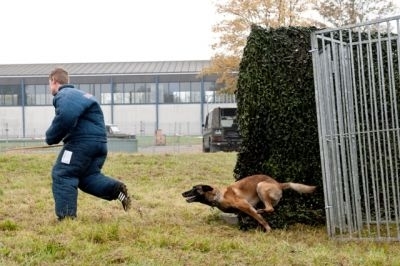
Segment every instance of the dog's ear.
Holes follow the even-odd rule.
[[[214,188],[208,185],[202,185],[202,189],[204,193],[205,192],[212,191],[213,189]]]

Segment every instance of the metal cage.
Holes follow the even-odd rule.
[[[399,126],[400,52],[400,16],[385,19],[334,29],[316,31],[311,35],[313,64],[319,135],[327,225],[327,230],[330,237],[346,240],[365,239],[381,241],[400,241],[400,218],[400,130]]]

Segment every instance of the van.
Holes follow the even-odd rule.
[[[232,151],[238,151],[240,147],[242,141],[241,137],[239,133],[236,116],[237,108],[235,107],[224,108],[222,107],[218,107],[211,110],[206,116],[205,122],[203,125],[203,135],[202,133],[203,141],[202,145],[203,149],[203,152]]]

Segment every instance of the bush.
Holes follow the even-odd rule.
[[[320,155],[319,149],[317,117],[314,90],[312,59],[309,50],[311,46],[310,39],[311,33],[316,28],[289,27],[274,29],[265,29],[258,26],[253,26],[246,45],[240,65],[238,83],[236,94],[238,105],[238,121],[243,140],[234,171],[234,175],[236,180],[255,174],[263,173],[274,177],[280,182],[296,182],[317,185],[318,189],[313,195],[300,195],[296,192],[286,191],[280,203],[275,209],[275,213],[268,215],[267,219],[272,228],[281,228],[293,223],[318,224],[325,224],[325,217]],[[256,224],[251,222],[240,214],[239,222],[243,230]]]

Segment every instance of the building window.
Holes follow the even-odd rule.
[[[86,92],[92,94],[92,88],[91,90],[92,84],[78,84],[77,87],[81,90]]]
[[[94,94],[93,95],[98,99],[100,95],[100,103],[103,104],[112,104],[112,103],[111,84],[107,84],[95,84],[94,90]]]
[[[124,84],[122,83],[118,83],[114,85],[113,98],[113,103],[116,104],[123,104],[124,102]]]
[[[159,103],[198,103],[202,102],[202,82],[172,82],[170,83],[159,83]],[[215,82],[204,82],[205,94],[204,102],[215,102],[217,93],[215,87]],[[221,96],[217,100],[226,99],[230,102],[236,102],[229,97]]]
[[[215,83],[211,82],[204,82],[204,86],[205,96],[204,102],[209,103],[215,103]]]
[[[110,84],[106,84],[102,83],[98,84],[97,83],[95,84],[77,84],[76,87],[83,91],[84,91],[94,96],[100,104],[111,104],[111,88]]]
[[[53,97],[50,92],[48,88],[48,85],[26,85],[25,88],[25,104],[33,106],[34,105],[51,105]]]
[[[165,102],[169,103],[179,103],[179,96],[178,98],[179,90],[179,83],[169,83],[168,89],[166,95],[168,101]]]
[[[170,83],[159,83],[159,102],[162,103],[168,103],[166,104],[173,103],[174,101],[174,97],[172,89],[170,89],[171,85]]]
[[[36,95],[35,89],[35,85],[26,85],[25,88],[25,95],[26,95],[25,99],[26,105],[34,105],[36,104],[35,99],[36,98],[35,93]]]
[[[49,91],[48,86],[49,85],[37,85],[35,86],[36,92],[36,105],[51,105],[53,97]]]
[[[136,83],[135,86],[134,99],[134,103],[136,103],[141,104],[146,103],[146,87],[145,83]]]
[[[123,103],[128,104],[132,104],[134,102],[133,97],[134,96],[135,84],[133,83],[125,83],[124,86],[124,90]]]
[[[201,102],[201,82],[191,82],[191,99],[190,101],[194,103],[197,103]]]
[[[98,100],[100,104],[123,104],[127,105],[132,104],[153,104],[157,102],[164,104],[193,103],[200,103],[204,101],[206,103],[236,103],[235,95],[219,93],[219,90],[216,86],[215,82],[204,82],[194,81],[192,82],[136,83],[117,83],[113,84],[107,83],[85,84],[77,84],[76,87],[86,92],[91,94]],[[51,105],[53,98],[47,85],[26,85],[24,92],[25,105]],[[22,96],[21,85],[0,85],[0,106],[15,106],[22,105]],[[202,94],[203,90],[202,85],[204,88],[204,95]],[[159,93],[157,100],[157,92]],[[113,90],[110,89],[113,85]]]
[[[20,85],[0,85],[0,106],[16,106],[20,104],[21,104]]]
[[[133,83],[116,83],[114,86],[114,90],[113,94],[114,100],[114,104],[131,104],[135,102],[134,99],[136,95],[135,94],[135,84]]]
[[[151,103],[155,103],[156,101],[156,84],[154,83],[135,83],[135,89],[131,96],[133,100],[132,104],[133,103],[144,104]]]
[[[181,82],[179,85],[179,91],[176,98],[178,98],[180,103],[189,103],[190,101],[191,90],[190,87],[190,82]]]
[[[165,95],[164,92],[166,91],[168,87],[168,83],[159,83],[158,86],[158,91],[159,95],[158,102],[161,103],[165,103],[165,97],[164,99]]]
[[[0,94],[0,106],[16,106],[18,101],[18,96],[15,94]]]
[[[97,100],[98,101],[100,102],[99,95],[95,95],[95,85],[97,84],[76,84],[75,87],[94,96]]]
[[[149,94],[149,99],[148,103],[156,103],[157,87],[156,83],[148,83],[147,86],[148,84]]]
[[[233,94],[222,93],[220,92],[220,88],[216,88],[216,86],[215,82],[205,82],[204,85],[205,93],[205,97],[204,101],[207,103],[236,103],[236,96]]]

